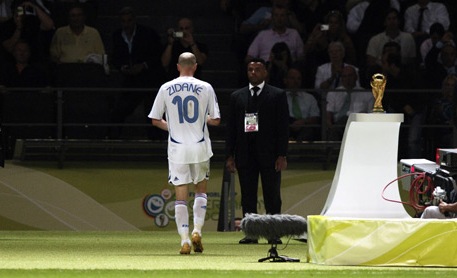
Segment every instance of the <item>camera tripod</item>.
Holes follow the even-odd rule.
[[[300,262],[300,260],[296,258],[292,258],[278,254],[277,249],[277,244],[272,244],[272,245],[268,252],[269,252],[269,256],[264,258],[259,259],[258,262],[262,262],[268,260],[270,260],[270,262]]]

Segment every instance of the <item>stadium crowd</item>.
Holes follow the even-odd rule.
[[[394,91],[383,99],[384,109],[390,113],[403,113],[408,130],[400,134],[407,152],[402,157],[423,157],[425,124],[454,126],[456,113],[455,80],[457,73],[456,37],[457,33],[457,0],[290,0],[220,0],[221,11],[234,19],[235,25],[231,47],[239,61],[238,79],[233,81],[233,88],[246,83],[245,63],[253,58],[262,58],[268,62],[268,83],[288,91],[291,129],[296,136],[290,139],[295,141],[340,140],[342,136],[334,137],[336,132],[329,132],[329,137],[323,138],[322,132],[316,132],[316,125],[323,123],[343,125],[349,112],[366,112],[372,100],[360,97],[353,92],[369,92],[371,75],[382,72],[387,78],[386,91]],[[154,96],[128,94],[128,88],[150,88],[176,77],[174,62],[182,51],[192,52],[197,58],[199,69],[196,74],[200,79],[206,61],[212,58],[204,36],[194,37],[194,33],[204,33],[204,30],[194,30],[192,14],[180,17],[174,28],[162,35],[152,26],[144,26],[136,22],[135,11],[126,7],[119,11],[119,24],[110,44],[105,43],[96,27],[98,8],[96,0],[0,0],[0,86],[5,88],[46,87],[111,87],[104,79],[111,72],[119,72],[122,80],[118,85],[127,90],[117,97],[101,95],[99,100],[105,104],[97,108],[96,114],[76,112],[68,115],[81,114],[73,121],[89,121],[87,117],[101,117],[112,123],[122,123],[140,105],[147,111]],[[434,135],[429,140],[440,142],[440,147],[454,147],[452,135],[446,141]],[[118,138],[121,131],[110,128],[98,135]],[[7,111],[15,110],[5,107],[2,111],[3,122],[9,122]],[[297,108],[294,95],[306,97]],[[163,134],[146,133],[149,138],[163,138]],[[35,105],[43,101],[41,97],[31,98]],[[80,106],[95,105],[82,102]],[[429,92],[442,90],[442,94]],[[311,124],[307,132],[305,123]],[[82,135],[76,130],[73,136]],[[451,80],[454,88],[449,89]],[[22,100],[15,100],[18,106]]]

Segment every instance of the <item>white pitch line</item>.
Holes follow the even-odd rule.
[[[328,189],[326,188],[330,187],[331,183],[326,184],[328,185],[322,186],[317,190],[313,191],[314,192],[308,195],[307,196],[285,211],[284,213],[287,213],[291,211],[297,207],[304,202],[307,201],[325,189]]]
[[[4,185],[8,188],[15,192],[21,196],[25,199],[29,201],[36,206],[47,213],[52,217],[58,221],[62,223],[66,226],[73,230],[77,230],[77,229],[65,221],[61,219],[48,210],[32,198],[31,198],[25,194],[18,190],[14,187],[2,181],[0,181],[0,183]]]

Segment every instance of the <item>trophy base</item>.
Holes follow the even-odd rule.
[[[376,108],[373,108],[372,113],[385,113],[385,110],[381,107],[382,108],[378,107],[374,107]]]

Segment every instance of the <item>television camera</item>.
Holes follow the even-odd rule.
[[[410,191],[410,202],[416,203],[412,206],[420,211],[431,205],[438,205],[441,200],[448,202],[457,202],[455,191],[457,194],[457,149],[437,149],[436,156],[436,163],[425,159],[407,159],[401,160],[402,173],[410,176],[411,178],[405,182],[403,188]]]

